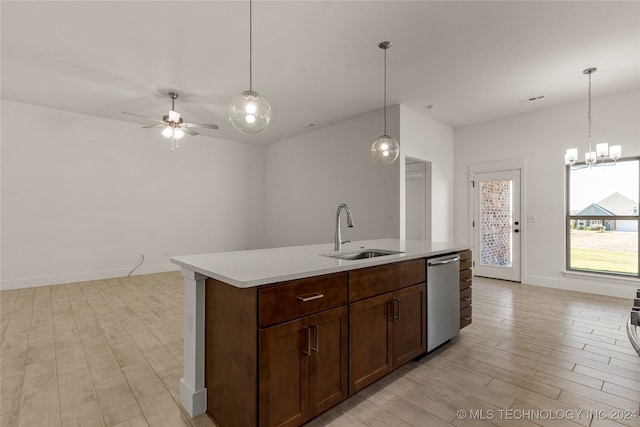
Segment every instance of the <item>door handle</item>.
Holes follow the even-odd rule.
[[[400,318],[400,301],[397,299],[393,299],[393,305],[394,309],[393,320],[399,320]]]

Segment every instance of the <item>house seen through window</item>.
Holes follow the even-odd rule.
[[[640,197],[640,158],[620,160],[615,166],[606,166],[578,169],[567,168],[567,270],[601,273],[640,277],[639,237],[639,223],[638,208]]]

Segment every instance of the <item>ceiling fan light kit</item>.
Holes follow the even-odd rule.
[[[168,94],[171,99],[171,109],[169,110],[169,114],[162,116],[162,120],[159,120],[131,113],[123,112],[123,114],[139,117],[157,122],[158,124],[146,126],[142,128],[162,128],[161,135],[166,138],[171,139],[171,150],[173,151],[178,148],[178,141],[188,134],[192,136],[196,136],[199,134],[191,128],[199,128],[218,129],[218,126],[213,124],[190,123],[184,122],[184,121],[179,112],[175,111],[175,101],[179,94],[176,92],[168,92]]]
[[[230,121],[236,130],[244,134],[250,135],[257,134],[265,130],[269,125],[271,118],[271,107],[269,102],[257,92],[252,89],[252,1],[249,0],[249,89],[241,93],[232,99],[229,108],[228,116]]]
[[[387,164],[392,164],[398,157],[400,148],[398,142],[392,137],[387,134],[387,119],[386,106],[387,102],[386,97],[386,82],[387,78],[386,59],[386,52],[393,44],[389,41],[384,41],[379,43],[378,47],[384,51],[384,134],[374,141],[371,147],[371,154],[373,159],[377,162],[381,162]]]
[[[608,143],[600,143],[596,144],[596,150],[592,152],[591,117],[591,76],[598,70],[594,66],[583,70],[583,74],[589,75],[588,98],[588,133],[587,138],[588,146],[588,150],[585,154],[585,161],[583,165],[575,165],[578,158],[578,152],[577,148],[572,148],[565,151],[565,165],[574,170],[579,169],[615,165],[621,157],[622,152],[621,145],[614,145],[609,147]],[[613,161],[606,162],[607,157]]]

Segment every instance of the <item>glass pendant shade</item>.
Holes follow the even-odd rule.
[[[271,117],[271,107],[268,101],[258,93],[252,90],[246,90],[232,99],[229,109],[229,118],[232,124],[239,132],[249,135],[258,134],[268,127]]]
[[[400,149],[399,144],[395,139],[390,136],[386,135],[382,135],[372,143],[371,152],[372,158],[376,161],[382,162],[386,164],[390,164],[394,162],[398,157]]]

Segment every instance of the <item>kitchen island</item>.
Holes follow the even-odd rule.
[[[381,377],[396,367],[425,352],[425,258],[452,253],[468,253],[464,261],[471,265],[468,247],[444,243],[390,239],[347,242],[340,252],[334,252],[331,244],[324,244],[173,257],[172,261],[180,266],[184,281],[184,376],[180,382],[180,402],[190,415],[195,416],[207,411],[223,427],[227,419],[242,420],[241,425],[300,425]],[[369,327],[367,316],[373,307],[385,316],[381,325],[387,331],[384,366],[374,366],[377,361],[372,359],[354,362],[360,333],[358,328]],[[293,408],[276,408],[273,394],[297,392],[301,388],[322,394],[304,403],[291,398]],[[388,255],[359,259],[340,259],[333,256],[361,252],[366,249],[394,252]],[[331,368],[336,366],[340,368],[331,384],[313,384],[331,376],[321,370],[316,378],[307,372]],[[402,337],[408,329],[402,326],[412,318],[413,337]],[[287,360],[286,346],[296,351],[298,359]],[[320,342],[320,328],[325,340],[329,330],[336,341]],[[287,369],[296,371],[292,378],[281,380]],[[371,345],[368,338],[361,345]],[[272,421],[279,417],[287,422]],[[316,360],[320,354],[326,358]]]

